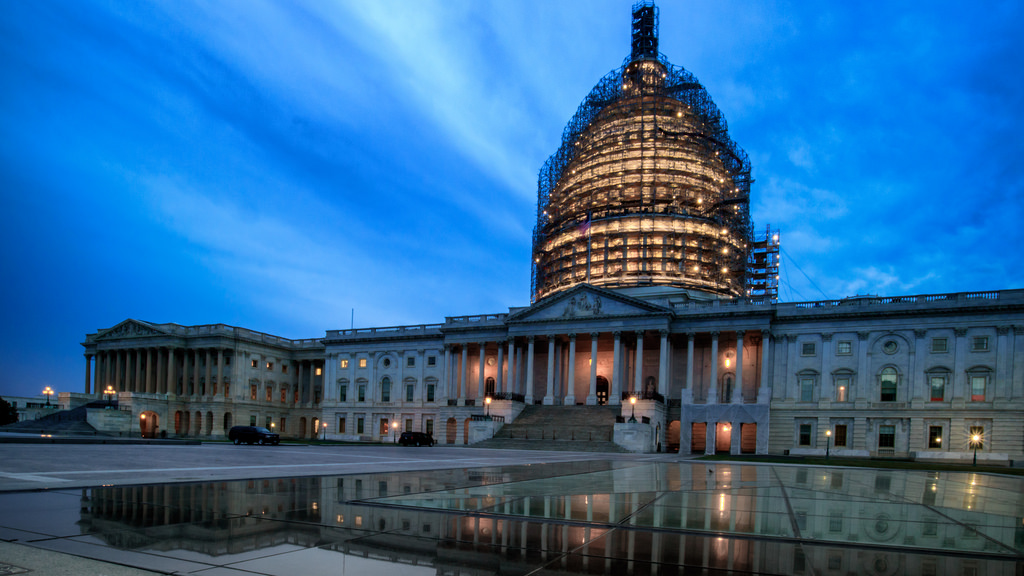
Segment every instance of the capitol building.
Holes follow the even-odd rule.
[[[314,438],[366,442],[393,442],[400,431],[427,431],[441,444],[564,443],[568,447],[604,446],[638,452],[836,455],[906,458],[1001,463],[1024,459],[1024,290],[875,297],[792,303],[778,302],[779,234],[768,227],[756,228],[750,218],[751,166],[745,151],[730,137],[725,119],[699,81],[688,71],[670,63],[658,50],[658,10],[648,1],[633,6],[631,49],[621,66],[600,79],[565,127],[559,147],[540,168],[528,303],[495,313],[445,317],[434,324],[333,330],[298,341],[225,324],[187,326],[130,319],[86,335],[84,391],[60,395],[69,406],[115,395],[120,410],[93,409],[88,421],[99,430],[153,436],[222,439],[232,425],[265,425],[288,439]]]

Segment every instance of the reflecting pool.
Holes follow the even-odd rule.
[[[152,570],[215,576],[235,574],[301,575],[428,574],[746,574],[1024,574],[1024,479],[982,474],[691,462],[640,462],[592,460],[583,462],[427,471],[136,486],[104,486],[79,490],[0,494],[0,538]]]

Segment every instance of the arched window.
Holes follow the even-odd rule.
[[[895,402],[897,399],[897,394],[898,374],[895,368],[887,367],[880,372],[880,401],[885,402]]]
[[[381,402],[390,402],[391,390],[391,381],[389,377],[386,376],[381,379]]]

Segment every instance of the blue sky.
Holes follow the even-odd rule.
[[[442,322],[445,316],[500,312],[529,302],[530,233],[535,211],[537,171],[558,145],[562,129],[593,85],[629,53],[630,1],[302,1],[133,2],[10,0],[0,3],[0,202],[6,218],[0,232],[3,246],[0,395],[38,395],[44,386],[79,392],[84,384],[83,335],[130,318],[184,324],[227,323],[292,338],[316,337],[354,322],[357,327]],[[795,301],[872,294],[887,295],[1024,288],[1024,114],[1024,3],[994,2],[976,7],[950,1],[912,3],[661,1],[661,51],[700,78],[729,122],[731,135],[750,155],[753,167],[752,216],[758,230],[770,224],[783,232],[782,300]]]

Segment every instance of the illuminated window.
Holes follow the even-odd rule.
[[[349,360],[347,359],[343,359],[341,360],[340,361],[340,368],[345,369],[349,368]]]
[[[934,449],[938,449],[942,448],[943,430],[942,426],[929,426],[928,444],[928,448]]]
[[[254,359],[251,362],[251,367],[253,368],[257,368],[258,366],[258,360]]]
[[[975,352],[983,351],[987,351],[989,348],[989,338],[986,336],[976,336],[972,338],[972,343],[971,350]]]
[[[250,389],[250,399],[252,400],[256,400],[257,396],[257,385],[255,384],[251,384]]]
[[[322,367],[317,367],[315,370],[315,375],[317,376],[321,376],[322,374]]]
[[[266,363],[266,369],[268,370],[272,370],[273,368],[273,363],[269,361],[267,362]]]
[[[883,369],[880,375],[880,401],[885,402],[895,402],[897,398],[898,373],[893,367],[888,367]]]
[[[839,355],[852,355],[852,345],[851,341],[839,341],[837,345],[836,354]]]
[[[947,352],[948,348],[948,343],[947,338],[933,338],[931,341],[931,353],[943,353]]]
[[[849,395],[851,382],[852,380],[850,374],[837,374],[834,380],[835,396],[836,402],[845,402],[849,401]]]
[[[365,358],[360,358],[359,361],[359,368],[366,368],[367,364],[367,359]]]

